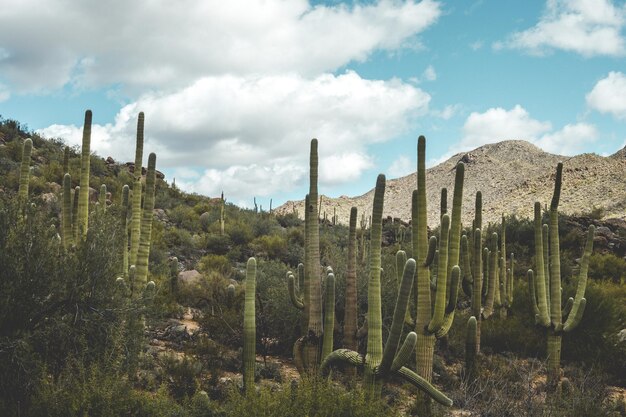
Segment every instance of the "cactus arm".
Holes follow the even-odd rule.
[[[424,258],[423,266],[428,267],[432,264],[435,258],[435,255],[437,251],[437,237],[435,236],[431,236],[431,237],[428,241],[428,250],[426,256],[425,260]]]
[[[486,319],[490,317],[493,312],[494,304],[497,305],[496,300],[496,291],[500,291],[497,284],[497,242],[498,238],[497,233],[494,232],[491,238],[489,254],[489,271],[488,269],[489,279],[488,290],[483,313],[483,318]]]
[[[511,253],[510,258],[510,266],[509,277],[507,281],[508,283],[508,288],[507,293],[508,299],[507,301],[510,307],[513,303],[514,295],[513,296],[514,288],[514,273],[515,257],[513,253]]]
[[[444,394],[438,390],[425,379],[420,376],[410,369],[405,367],[401,367],[397,372],[398,375],[418,388],[426,393],[431,397],[437,402],[445,406],[452,406],[453,401]]]
[[[300,299],[296,293],[295,282],[295,278],[292,273],[288,272],[288,290],[291,302],[297,308],[303,310],[304,308],[304,304],[301,298]]]
[[[582,310],[584,310],[584,298],[588,274],[589,261],[593,248],[593,240],[595,232],[595,226],[589,226],[587,238],[583,256],[581,261],[581,265],[579,274],[578,285],[571,312],[564,326],[564,331],[571,331],[576,327],[582,316]]]
[[[356,256],[357,258],[356,247],[357,243],[356,238],[356,231],[357,211],[357,207],[352,207],[350,212],[349,229],[348,254],[348,262],[346,276],[345,302],[344,329],[344,346],[349,349],[357,350],[356,332],[357,332],[357,285],[356,268]]]
[[[440,217],[447,213],[447,187],[446,189],[445,187],[441,189],[440,206]]]
[[[458,297],[458,293],[460,276],[460,268],[456,265],[452,270],[451,286],[450,291],[450,297],[446,309],[443,322],[441,326],[436,333],[436,337],[439,338],[444,337],[448,332],[452,325],[454,318],[454,313],[456,309],[456,305]]]
[[[243,361],[244,389],[247,395],[254,391],[255,354],[256,341],[255,308],[256,280],[256,262],[255,258],[250,258],[247,263],[244,314],[243,355]]]
[[[333,339],[335,316],[335,278],[333,273],[329,272],[326,279],[325,288],[324,324],[324,328],[322,350],[322,360],[333,351]]]
[[[402,277],[395,306],[392,323],[387,340],[384,348],[382,360],[380,364],[380,374],[383,375],[387,374],[391,368],[393,360],[398,348],[403,326],[403,322],[406,314],[416,267],[416,263],[414,259],[410,258],[405,263]]]
[[[80,235],[83,239],[86,237],[88,228],[88,215],[89,193],[90,159],[90,145],[91,135],[92,113],[90,109],[85,112],[82,141],[81,160],[80,190],[78,204],[78,216],[77,227]]]
[[[400,287],[402,282],[403,275],[402,271],[404,270],[407,259],[407,255],[405,251],[399,249],[396,253],[396,258],[395,256],[396,264],[396,282],[398,287]]]
[[[488,292],[489,286],[489,266],[490,252],[488,247],[484,247],[481,252],[481,256],[483,267],[483,277],[482,294],[485,298],[485,303]]]
[[[62,217],[62,239],[65,250],[73,245],[72,218],[72,207],[71,184],[71,177],[69,173],[65,173],[63,180],[63,194]]]
[[[544,258],[543,245],[543,240],[541,218],[541,202],[535,202],[534,211],[534,229],[535,251],[535,262],[536,266],[535,283],[535,288],[537,299],[537,305],[539,309],[539,323],[543,326],[547,327],[550,323],[550,317],[548,313],[548,300],[547,302],[548,293],[544,276],[545,272]]]
[[[22,154],[22,158],[20,168],[20,177],[19,182],[18,197],[20,201],[25,202],[28,198],[29,189],[30,173],[30,165],[32,149],[33,145],[32,140],[29,138],[24,141],[23,145]]]
[[[577,309],[571,313],[563,327],[563,332],[569,332],[573,330],[577,327],[581,320],[586,306],[586,299],[582,298],[579,303]]]
[[[391,371],[394,372],[398,370],[407,363],[410,359],[410,357],[414,350],[417,342],[417,334],[414,332],[409,332],[400,348],[397,353],[392,363],[391,367]]]
[[[334,365],[342,363],[354,366],[362,370],[365,362],[365,358],[357,352],[349,349],[337,349],[324,358],[320,368],[322,375],[326,375],[328,372],[330,367]]]
[[[441,327],[443,323],[445,310],[448,296],[447,285],[447,281],[448,245],[450,222],[450,218],[447,214],[442,217],[440,232],[438,262],[437,289],[435,297],[435,305],[433,317],[428,326],[428,331],[431,333],[436,333]]]
[[[417,189],[412,192],[412,225],[413,257],[417,263],[415,283],[416,305],[416,333],[420,334],[423,333],[423,328],[428,325],[432,316],[431,307],[430,272],[427,263],[429,250],[428,249],[430,243],[428,239],[427,226],[427,213],[425,155],[426,140],[424,136],[420,136],[418,139]]]
[[[452,214],[450,226],[448,246],[449,244],[448,254],[447,277],[448,281],[452,278],[451,272],[454,266],[460,265],[460,250],[461,224],[461,219],[463,192],[464,175],[465,167],[463,163],[459,162],[456,167],[454,191],[453,199]]]
[[[464,293],[471,297],[472,293],[473,276],[470,262],[469,247],[467,235],[463,235],[461,238],[461,250],[463,265],[462,271],[463,273],[463,281],[462,279]]]
[[[69,173],[69,160],[70,148],[69,146],[65,146],[63,156],[63,174],[68,173]]]
[[[536,281],[533,270],[529,269],[527,272],[527,278],[529,287],[530,295],[530,301],[533,314],[535,318],[536,324],[539,324],[539,320],[540,312],[537,302],[537,296],[535,287],[536,285]]]
[[[543,224],[542,229],[543,256],[544,264],[544,273],[543,277],[545,282],[546,294],[547,316],[551,318],[551,305],[550,282],[551,282],[550,275],[549,256],[550,252],[549,243],[549,224]]]
[[[74,243],[77,243],[79,240],[78,214],[78,203],[80,192],[80,186],[76,186],[74,191],[72,205],[72,231],[74,238]]]

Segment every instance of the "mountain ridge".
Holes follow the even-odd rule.
[[[456,164],[463,161],[465,165],[465,182],[464,186],[462,220],[465,225],[469,225],[474,215],[474,201],[476,192],[480,190],[483,195],[483,218],[485,222],[499,222],[502,214],[515,215],[526,219],[532,217],[534,201],[539,201],[544,205],[549,203],[552,194],[556,165],[560,160],[564,165],[560,210],[564,214],[575,215],[589,212],[594,209],[602,209],[604,218],[626,218],[626,147],[607,157],[591,153],[569,156],[551,154],[524,140],[508,140],[482,146],[470,151],[455,154],[443,162],[428,169],[426,175],[428,223],[433,226],[438,224],[441,188],[448,188],[448,204],[451,205]],[[416,188],[416,172],[402,177],[387,180],[384,214],[408,222],[410,218],[411,191]],[[370,215],[373,197],[373,188],[362,195],[353,197],[343,196],[337,198],[323,197],[321,213],[331,219],[335,209],[339,223],[347,224],[351,207],[356,206],[359,212]],[[286,202],[275,210],[279,215],[296,211],[303,218],[303,200]]]

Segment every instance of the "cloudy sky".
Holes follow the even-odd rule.
[[[254,196],[263,203],[273,198],[275,204],[304,196],[307,187],[309,139],[316,137],[320,140],[320,191],[330,196],[362,194],[372,187],[379,171],[396,178],[414,170],[416,136],[427,136],[429,164],[481,145],[508,139],[525,139],[550,152],[568,155],[587,151],[608,155],[626,145],[626,6],[623,1],[595,0],[548,1],[490,0],[464,1],[406,0],[342,1],[272,0],[108,0],[3,0],[0,10],[0,116],[21,121],[46,136],[62,138],[71,145],[79,144],[85,108],[94,113],[92,147],[99,155],[126,162],[134,159],[134,134],[138,111],[146,112],[146,153],[156,151],[158,168],[183,189],[215,197],[223,189],[228,201],[250,206]]]

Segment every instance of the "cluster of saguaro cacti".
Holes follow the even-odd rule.
[[[412,204],[412,232],[413,254],[416,258],[417,265],[415,282],[417,311],[416,318],[417,347],[416,352],[418,374],[427,380],[431,381],[435,339],[446,335],[453,321],[459,285],[459,264],[461,220],[461,209],[464,175],[464,166],[461,162],[456,166],[455,184],[451,220],[449,214],[444,214],[441,219],[439,246],[437,257],[434,308],[431,302],[431,272],[429,267],[433,262],[437,239],[432,236],[429,242],[427,231],[426,191],[425,172],[425,138],[421,135],[418,140],[418,155],[417,188],[413,193]],[[442,206],[442,211],[447,211],[447,207]]]
[[[249,258],[247,263],[246,280],[245,295],[243,332],[243,375],[244,389],[247,394],[254,392],[255,356],[256,338],[255,310],[256,276],[256,262],[255,258]]]
[[[318,144],[317,139],[312,139],[310,150],[310,181],[309,192],[305,199],[305,259],[303,271],[299,267],[299,285],[296,287],[294,274],[288,274],[288,282],[290,297],[295,307],[303,310],[303,328],[306,321],[306,333],[294,343],[294,360],[299,371],[316,371],[322,359],[322,352],[328,352],[332,350],[333,343],[332,326],[326,334],[324,326],[322,303],[322,287],[319,242],[319,214],[317,206],[318,198]],[[331,270],[326,279],[326,302],[327,310],[323,313],[327,316],[326,323],[332,318],[334,324],[334,277]],[[332,297],[332,303],[328,302]]]
[[[565,307],[561,307],[561,290],[560,250],[558,226],[558,210],[562,181],[562,163],[558,163],[556,173],[555,186],[549,212],[549,224],[542,225],[541,202],[535,202],[534,213],[535,271],[529,269],[528,274],[532,307],[535,314],[535,323],[547,331],[548,379],[548,385],[554,388],[558,387],[560,380],[560,362],[562,333],[574,330],[580,322],[586,305],[585,293],[589,261],[592,252],[595,229],[593,225],[589,226],[585,247],[580,266],[577,291],[574,298],[569,298]],[[563,324],[563,317],[567,318]]]
[[[413,331],[409,333],[401,347],[399,343],[414,277],[416,264],[413,259],[409,259],[404,266],[402,282],[399,288],[392,323],[386,345],[383,351],[382,334],[381,291],[381,252],[382,230],[382,215],[384,202],[385,176],[381,174],[377,180],[374,197],[371,234],[371,247],[369,265],[368,294],[368,322],[367,353],[364,357],[354,350],[348,349],[340,349],[333,352],[325,358],[321,368],[324,373],[333,363],[346,363],[363,369],[365,376],[368,392],[372,395],[379,394],[381,381],[392,375],[397,375],[421,389],[437,401],[445,405],[451,405],[452,401],[434,387],[425,379],[419,376],[415,372],[404,366],[408,361],[415,347],[417,336]],[[455,272],[458,276],[458,267]]]

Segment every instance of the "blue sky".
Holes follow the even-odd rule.
[[[359,195],[371,189],[380,171],[394,178],[414,171],[416,136],[426,134],[430,165],[481,145],[508,139],[526,139],[549,152],[567,155],[590,151],[609,156],[626,144],[626,3],[606,0],[546,1],[489,0],[477,1],[381,1],[231,0],[138,1],[4,0],[0,20],[0,115],[18,120],[48,137],[60,137],[70,144],[79,144],[85,108],[94,112],[92,147],[99,155],[129,162],[134,157],[134,132],[138,111],[146,112],[146,152],[157,152],[157,167],[184,189],[216,197],[223,190],[228,201],[250,206],[254,195],[265,207],[271,197],[275,204],[303,197],[307,190],[309,140],[316,136],[320,142],[320,191],[328,196]]]

